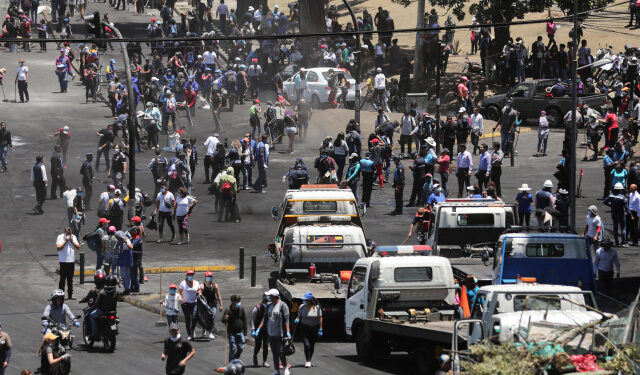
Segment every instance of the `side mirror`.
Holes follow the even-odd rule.
[[[277,221],[278,219],[278,207],[274,206],[271,209],[271,215],[274,221]]]
[[[340,290],[342,287],[342,282],[339,276],[338,275],[334,275],[334,289],[336,290]]]
[[[488,250],[483,250],[482,255],[482,261],[486,263],[487,262],[489,261],[489,256],[490,258]]]

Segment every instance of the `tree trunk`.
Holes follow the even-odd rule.
[[[324,2],[317,0],[298,0],[300,16],[299,18],[300,22],[300,33],[304,34],[307,33],[322,33],[327,31],[325,20],[325,11]],[[302,38],[303,48],[303,54],[305,57],[310,56],[318,38]]]
[[[415,47],[413,79],[414,85],[420,79],[424,77],[424,68],[422,58],[423,55],[422,50],[422,43],[424,32],[416,32],[416,42]],[[418,0],[417,21],[416,28],[424,28],[424,23],[425,0]]]

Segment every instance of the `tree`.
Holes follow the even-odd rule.
[[[557,5],[565,14],[572,13],[573,9],[573,0],[480,0],[470,5],[468,9],[468,13],[475,16],[481,23],[509,23],[517,19],[520,20],[524,18],[527,13],[536,12],[541,12],[553,5]],[[463,20],[466,15],[467,0],[429,0],[430,6],[436,6],[448,9],[455,15],[458,20]],[[578,8],[580,12],[591,10],[605,6],[613,2],[615,0],[579,0]],[[495,27],[494,34],[500,45],[506,42],[510,36],[510,29],[508,25],[501,27]],[[401,4],[406,7],[417,0],[392,0],[393,3]]]

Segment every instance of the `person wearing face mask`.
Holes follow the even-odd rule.
[[[215,339],[214,333],[215,329],[215,318],[218,310],[221,311],[223,310],[222,298],[221,297],[219,287],[217,283],[213,282],[213,272],[207,271],[205,274],[205,279],[204,283],[200,286],[201,294],[205,297],[207,304],[211,311],[212,315],[211,323],[211,327],[203,327],[202,336],[206,336],[206,332],[209,331],[209,339]]]
[[[229,307],[224,310],[222,322],[226,324],[227,332],[226,332],[229,344],[228,362],[239,359],[243,350],[245,341],[244,337],[247,333],[247,326],[245,310],[241,306],[241,296],[233,295],[230,298],[231,303]]]
[[[187,362],[195,355],[195,350],[188,341],[181,337],[179,328],[177,323],[171,323],[169,327],[169,337],[164,342],[164,346],[161,358],[162,362],[166,360],[166,375],[184,374]]]
[[[251,334],[254,339],[255,343],[253,357],[253,361],[254,367],[258,367],[258,354],[262,348],[263,352],[262,359],[263,362],[262,367],[269,367],[269,363],[267,362],[268,354],[268,336],[266,330],[262,330],[261,334],[255,334],[258,327],[263,320],[268,307],[268,297],[265,292],[263,296],[262,301],[254,306],[251,317]]]
[[[289,375],[290,371],[287,365],[287,359],[282,351],[283,341],[283,335],[287,338],[291,339],[289,319],[289,307],[279,299],[279,291],[276,289],[271,289],[265,293],[267,298],[271,303],[267,309],[263,320],[255,331],[254,337],[259,337],[260,333],[264,328],[267,332],[268,338],[272,353],[274,362],[274,375],[280,375],[279,363],[282,363],[284,370],[284,375]]]
[[[164,306],[167,323],[169,325],[178,323],[179,304],[180,300],[177,294],[177,290],[178,288],[176,284],[171,284],[169,287],[169,293],[165,297],[164,301],[159,302]]]
[[[194,279],[196,273],[192,270],[188,270],[186,274],[186,279],[181,282],[179,286],[179,298],[185,319],[185,323],[188,337],[187,340],[192,341],[194,336],[194,331],[197,320],[196,319],[197,305],[196,303],[197,295],[201,293],[199,282]]]
[[[313,366],[311,362],[314,350],[316,340],[323,336],[323,326],[322,309],[321,307],[311,292],[306,292],[302,298],[303,305],[299,308],[297,316],[294,322],[299,326],[303,339],[306,362],[304,366],[305,368],[309,368]]]
[[[122,190],[123,188],[122,181],[126,178],[127,168],[127,163],[126,156],[121,151],[119,145],[116,145],[107,177],[113,178],[112,179],[113,184],[117,189]]]
[[[167,190],[166,182],[162,186],[156,197],[156,208],[154,214],[158,214],[158,230],[159,236],[158,243],[162,243],[163,237],[164,222],[166,221],[171,231],[171,238],[170,242],[173,242],[175,235],[175,230],[173,222],[172,214],[175,213],[177,206],[175,198],[173,194]]]

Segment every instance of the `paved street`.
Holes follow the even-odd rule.
[[[12,54],[3,49],[0,53],[0,66],[9,69],[4,90],[13,102],[12,84],[17,58],[23,56],[30,70],[30,102],[26,104],[10,102],[0,104],[0,121],[6,121],[14,137],[14,150],[9,152],[9,172],[0,175],[0,190],[4,195],[0,219],[0,239],[3,245],[0,257],[0,321],[15,343],[9,374],[16,374],[22,368],[37,369],[40,360],[35,354],[40,341],[40,316],[51,291],[57,287],[55,238],[66,224],[64,202],[60,200],[47,200],[44,206],[45,215],[36,216],[31,213],[36,198],[29,179],[29,171],[37,154],[44,155],[46,168],[56,140],[51,136],[59,128],[68,125],[72,134],[65,174],[68,186],[81,186],[79,170],[86,152],[95,152],[97,141],[96,132],[113,121],[105,103],[84,104],[84,88],[77,80],[71,81],[68,94],[59,94],[57,79],[53,71],[56,49],[51,44],[47,53],[26,53]],[[259,284],[266,285],[265,275],[276,268],[266,254],[266,246],[272,239],[277,224],[270,217],[271,206],[279,204],[287,186],[280,181],[297,156],[302,157],[316,178],[312,166],[323,137],[342,131],[353,114],[349,111],[328,109],[315,112],[311,121],[309,137],[296,145],[294,155],[281,152],[287,145],[278,146],[270,158],[267,194],[259,195],[242,191],[237,198],[242,218],[242,223],[218,223],[213,213],[213,197],[206,194],[202,167],[205,148],[199,144],[200,162],[194,178],[195,196],[200,202],[190,220],[191,245],[155,244],[157,233],[151,232],[144,246],[144,263],[146,267],[212,265],[236,265],[238,247],[245,247],[247,256],[258,255]],[[159,316],[122,302],[119,307],[121,322],[116,353],[90,353],[82,348],[73,351],[72,367],[75,374],[161,374],[164,365],[159,359],[167,329],[154,326]],[[549,141],[550,157],[534,158],[536,134],[534,130],[521,135],[517,147],[519,152],[514,169],[505,162],[502,187],[505,201],[512,202],[520,185],[526,182],[535,190],[551,177],[559,160],[563,133],[554,130]],[[333,374],[337,373],[408,374],[412,370],[398,361],[391,361],[380,368],[363,367],[355,358],[355,345],[349,342],[328,340],[320,343],[316,349],[315,370],[298,369],[293,373]],[[383,189],[375,188],[372,203],[364,219],[367,235],[379,245],[403,242],[415,210],[406,209],[401,216],[387,216],[393,209],[393,192],[390,184]],[[601,162],[579,162],[577,168],[584,168],[583,197],[578,200],[578,228],[582,226],[587,205],[597,204],[608,230],[612,229],[609,213],[596,198],[601,197],[603,180]],[[195,342],[196,356],[189,364],[187,373],[206,374],[224,363],[224,341],[219,338],[212,342]],[[135,16],[130,12],[114,11],[104,4],[89,3],[89,10],[108,11],[125,36],[143,33],[150,16]],[[224,138],[236,139],[249,129],[248,116],[249,106],[244,104],[223,116]],[[223,271],[221,288],[244,294],[247,313],[265,288],[250,289],[247,280],[237,282],[234,271]],[[151,152],[136,153],[137,184],[145,191],[153,192],[152,177],[146,166],[153,156]],[[210,111],[198,109],[194,128],[187,130],[186,137],[196,137],[200,143],[213,131]],[[623,278],[640,277],[638,248],[620,249]],[[372,132],[374,113],[369,111],[362,114],[362,136]],[[94,210],[87,215],[86,231],[95,228],[97,220]],[[147,293],[157,293],[158,276],[150,276]],[[301,345],[292,360],[295,367],[305,363]],[[121,55],[117,51],[109,51],[102,61],[114,57],[122,67]],[[95,255],[84,245],[89,269],[95,262]],[[105,186],[97,182],[94,186],[94,201]],[[76,16],[72,21],[77,34],[84,33]],[[77,301],[71,301],[70,306],[76,315],[82,312]],[[267,369],[248,369],[248,374],[272,373]],[[165,280],[180,281],[182,274],[168,274]],[[248,345],[242,358],[249,361],[253,347]],[[82,297],[88,285],[78,286],[77,297]],[[411,178],[408,173],[405,201],[410,193]],[[104,168],[95,175],[101,180],[107,180]],[[451,191],[456,192],[456,183],[454,177],[450,181]],[[261,99],[273,98],[270,90]],[[183,112],[179,122],[187,123]],[[400,114],[394,113],[391,118],[399,120]],[[489,137],[482,141],[489,143],[493,140]],[[584,150],[579,148],[580,161]],[[230,294],[225,292],[226,304]]]

